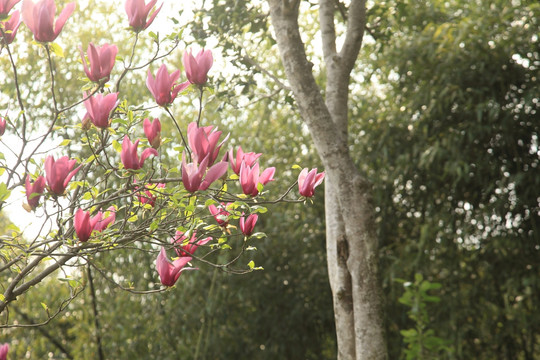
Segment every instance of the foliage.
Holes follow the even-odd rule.
[[[242,261],[245,265],[253,261],[266,267],[261,276],[236,278],[219,270],[213,271],[211,262],[226,264],[237,257],[229,251],[201,258],[200,271],[183,275],[174,291],[139,293],[141,289],[158,289],[159,282],[154,263],[156,245],[166,244],[176,229],[176,214],[164,215],[173,203],[183,207],[178,216],[193,211],[201,216],[198,231],[218,235],[221,231],[205,208],[211,202],[204,200],[198,205],[182,201],[183,196],[170,188],[178,185],[167,183],[167,189],[158,199],[155,207],[136,202],[138,193],[134,187],[117,199],[117,217],[127,219],[128,226],[153,229],[150,238],[141,237],[138,230],[132,228],[130,241],[121,246],[114,246],[117,228],[107,231],[105,237],[89,241],[96,244],[104,239],[108,248],[87,254],[82,261],[69,264],[72,269],[61,275],[63,287],[59,287],[56,276],[46,280],[9,306],[11,322],[22,324],[49,322],[46,328],[10,329],[3,334],[12,345],[11,354],[41,358],[52,352],[59,358],[95,359],[100,351],[124,358],[174,358],[178,356],[199,358],[227,356],[238,357],[249,351],[255,357],[275,358],[279,357],[332,358],[335,344],[329,292],[324,264],[324,245],[320,221],[309,220],[291,204],[277,214],[258,204],[252,209],[262,215],[256,231],[267,231],[271,239],[260,238],[260,233],[252,238],[256,252],[249,250]],[[104,131],[92,128],[86,131],[78,124],[82,114],[75,108],[66,110],[66,115],[58,118],[58,126],[51,135],[74,139],[62,143],[63,150],[78,158],[96,162],[98,167],[87,173],[84,184],[89,192],[81,196],[87,201],[99,201],[100,207],[107,208],[106,196],[110,192],[99,190],[97,184],[122,191],[130,180],[121,173],[121,165],[116,169],[108,169],[108,162],[120,164],[121,140],[124,134],[142,134],[142,119],[157,111],[135,105],[148,99],[149,93],[140,86],[127,86],[143,81],[144,76],[132,69],[124,75],[119,61],[141,65],[153,58],[145,52],[145,47],[157,48],[151,33],[125,39],[117,38],[121,32],[110,31],[119,47],[119,57],[111,78],[119,82],[98,91],[113,91],[121,85],[122,101],[114,114],[111,127]],[[290,116],[290,108],[281,106],[271,113],[267,102],[253,101],[250,117],[242,107],[222,109],[224,92],[217,91],[225,81],[218,74],[205,90],[204,123],[219,124],[220,129],[231,134],[230,147],[250,143],[249,151],[264,152],[265,163],[276,166],[281,179],[294,183],[297,171],[291,165],[314,159],[306,151],[306,140],[298,119]],[[76,52],[71,52],[80,38],[70,37],[63,40],[64,58],[52,57],[55,69],[62,67],[55,77],[57,90],[67,89],[59,98],[62,105],[80,101],[81,88],[93,92],[92,84],[85,81],[72,81],[83,72]],[[161,120],[163,143],[159,158],[160,164],[145,165],[146,170],[128,174],[143,183],[153,174],[176,173],[182,147],[173,121]],[[172,114],[183,114],[182,123],[191,116],[198,117],[199,104],[189,99],[192,91],[169,108]],[[45,97],[35,102],[31,96],[24,103],[41,110],[31,109],[34,118],[47,122],[55,113]],[[83,48],[100,33],[81,13],[75,12],[80,28]],[[50,316],[74,290],[83,292],[70,302],[64,315],[50,320]],[[159,43],[161,51],[167,52],[182,43],[173,36]],[[24,92],[38,91],[50,81],[48,72],[43,72],[43,76]],[[31,67],[19,66],[20,84],[27,84],[32,75]],[[34,44],[30,52],[47,67],[44,49]],[[262,137],[263,121],[268,118],[275,119],[266,124],[276,137]],[[225,240],[238,231],[236,220],[222,236]],[[31,59],[17,53],[16,61],[23,64]],[[289,186],[276,184],[274,190],[286,192]],[[89,284],[88,264],[93,275],[93,291]],[[237,334],[246,331],[254,335],[238,339]],[[99,153],[101,148],[112,150],[106,157]],[[7,96],[17,98],[12,86]],[[75,139],[86,141],[88,146],[80,146]],[[101,337],[100,346],[89,340]],[[280,300],[269,307],[268,299]],[[167,328],[165,336],[155,338]],[[249,198],[242,198],[241,203],[250,202]],[[290,240],[281,239],[284,232]],[[25,319],[23,313],[34,315]],[[287,332],[275,330],[288,327]],[[134,204],[136,211],[128,211]],[[51,286],[60,290],[51,292]]]
[[[355,140],[359,163],[366,169],[374,183],[387,296],[391,357],[397,357],[402,347],[398,329],[405,329],[407,320],[396,304],[401,292],[392,280],[396,278],[410,279],[418,271],[431,281],[442,284],[440,305],[434,309],[430,324],[439,337],[450,340],[454,358],[533,358],[539,351],[539,314],[535,305],[539,302],[539,234],[538,168],[540,157],[538,150],[538,58],[538,3],[531,1],[465,1],[426,2],[408,1],[379,4],[370,9],[370,28],[375,40],[365,48],[364,68],[361,74],[376,83],[369,91],[379,95],[375,98],[358,95],[357,107],[352,109],[354,120],[362,116],[363,121],[353,121],[353,134],[361,135]]]
[[[401,279],[396,279],[396,281],[403,284],[405,291],[399,299],[400,303],[406,305],[409,309],[407,313],[414,324],[413,328],[399,331],[408,347],[402,351],[407,360],[416,359],[430,359],[435,358],[442,359],[441,355],[448,351],[445,341],[435,335],[434,329],[429,329],[430,321],[427,307],[428,303],[438,303],[441,301],[440,297],[428,294],[428,291],[441,289],[441,283],[433,283],[424,279],[422,275],[417,273],[414,278],[414,284]]]

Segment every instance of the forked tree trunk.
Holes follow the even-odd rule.
[[[349,6],[346,39],[340,51],[336,51],[336,37],[334,27],[334,0],[320,0],[320,17],[327,76],[326,101],[322,97],[321,90],[316,83],[301,39],[297,20],[299,0],[269,0],[272,24],[286,74],[302,116],[309,129],[326,171],[326,217],[328,269],[333,296],[339,359],[371,360],[387,358],[386,341],[383,321],[381,288],[378,277],[378,256],[370,186],[355,167],[349,152],[347,141],[348,107],[348,89],[351,72],[360,50],[365,23],[365,0],[353,0]]]

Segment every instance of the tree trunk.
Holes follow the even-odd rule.
[[[387,355],[382,310],[382,297],[378,274],[378,248],[371,202],[371,187],[355,167],[349,152],[347,141],[348,112],[347,108],[350,74],[360,50],[365,22],[365,0],[353,0],[349,6],[347,31],[344,44],[340,52],[336,52],[333,16],[335,3],[331,0],[321,0],[320,9],[321,29],[327,74],[326,102],[322,97],[321,90],[316,83],[306,56],[297,21],[299,1],[269,0],[271,19],[285,71],[301,114],[309,129],[326,171],[326,218],[328,269],[333,296],[339,359],[386,359]]]

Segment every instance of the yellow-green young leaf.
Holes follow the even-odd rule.
[[[212,199],[208,199],[207,201],[206,199],[205,206],[206,207],[207,207],[213,204],[215,204],[218,202]]]
[[[0,201],[5,201],[9,198],[11,194],[11,190],[8,189],[5,183],[0,183]]]
[[[4,174],[5,170],[5,168],[0,168],[0,176],[2,176]]]
[[[260,192],[262,192],[264,188],[264,185],[262,183],[258,183],[257,186],[257,190]]]
[[[112,142],[113,147],[116,152],[121,153],[122,149],[122,146],[118,141],[114,140]]]
[[[46,304],[42,302],[41,301],[41,305],[47,312],[49,308],[48,308],[47,304]]]
[[[2,301],[2,303],[5,299],[4,295],[2,294],[0,294],[0,301]]]
[[[128,222],[134,222],[138,220],[138,216],[136,214],[134,215],[129,218],[128,217]]]
[[[92,194],[88,192],[87,192],[83,195],[83,199],[86,200],[91,200],[92,198]]]
[[[96,155],[92,154],[86,161],[86,163],[90,163],[91,162],[95,159],[96,159]]]
[[[255,264],[253,260],[248,263],[248,267],[253,270],[255,266]]]
[[[59,146],[66,146],[72,141],[69,139],[64,139],[60,144]]]
[[[295,164],[292,166],[292,169],[302,169],[299,165]]]
[[[268,211],[266,207],[255,205],[257,206],[254,206],[250,209],[254,212],[263,214],[267,212]]]
[[[234,180],[238,180],[239,178],[239,176],[234,173],[230,175],[229,178],[229,179]]]
[[[60,57],[64,57],[64,53],[62,47],[56,43],[50,43],[49,46],[50,46],[50,50],[56,55]]]

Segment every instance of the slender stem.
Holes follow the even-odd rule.
[[[138,39],[138,33],[136,33],[134,42],[132,46],[132,49],[128,66],[125,66],[123,71],[118,80],[116,86],[116,92],[120,92],[120,85],[122,80],[125,76],[129,70],[132,65],[135,53],[136,43],[137,45]]]
[[[54,75],[53,64],[50,52],[49,46],[45,44],[44,48],[45,47],[47,54],[47,58],[49,66],[49,70],[51,78],[51,88],[52,98],[54,107],[55,119],[58,115],[58,106],[54,89],[55,87],[55,80]]]
[[[104,360],[105,359],[103,351],[100,333],[100,327],[98,314],[97,303],[96,295],[90,266],[88,266],[87,270],[90,290],[91,294],[92,305],[94,317],[94,322],[96,334],[96,339],[98,350],[100,360]]]
[[[197,125],[199,128],[202,113],[203,105],[203,97],[204,89],[202,85],[200,85],[199,88],[200,93],[199,98],[199,109],[197,121]]]
[[[186,149],[188,153],[190,158],[191,158],[191,152],[189,148],[188,144],[185,139],[177,121],[171,112],[168,107],[165,107],[166,112],[167,112],[173,121],[180,135],[185,148]]]
[[[26,113],[20,90],[18,79],[18,75],[16,67],[9,45],[5,45],[12,67],[14,76],[15,87],[17,94],[17,98],[22,115],[23,122],[22,127],[22,132],[21,139],[23,143],[20,150],[16,163],[13,169],[16,169],[22,161],[23,154],[27,144],[26,135],[27,122]],[[10,182],[15,174],[15,171],[9,173],[8,179],[5,185],[9,187]],[[2,32],[3,35],[3,29]]]

